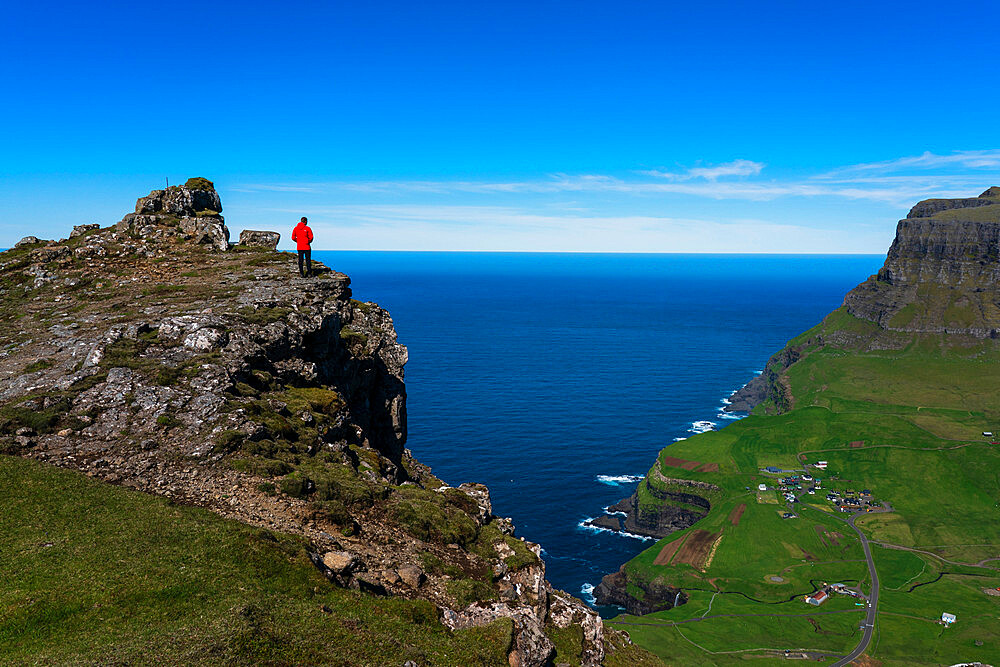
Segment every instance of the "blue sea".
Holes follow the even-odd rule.
[[[880,268],[883,255],[850,256],[361,252],[316,251],[313,257],[351,276],[355,299],[377,302],[391,312],[401,342],[410,348],[406,374],[410,450],[447,483],[483,482],[491,489],[495,514],[513,517],[518,535],[542,545],[551,583],[592,602],[591,588],[652,542],[581,526],[582,522],[631,493],[662,447],[705,428],[724,428],[732,418],[719,412],[726,398],[761,369],[771,354],[841,304],[845,293]]]

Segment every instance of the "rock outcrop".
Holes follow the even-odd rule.
[[[243,246],[265,248],[275,250],[280,240],[280,234],[272,231],[245,230],[240,233],[239,244]]]
[[[275,252],[269,238],[230,248],[218,195],[209,181],[194,178],[185,185],[151,192],[118,224],[108,228],[83,227],[57,246],[31,238],[0,257],[0,451],[79,470],[98,479],[201,506],[238,521],[306,537],[313,564],[335,583],[371,594],[426,599],[435,605],[448,628],[465,628],[511,618],[510,665],[543,666],[556,654],[549,630],[579,624],[584,640],[578,660],[584,665],[600,665],[605,652],[604,627],[595,611],[549,585],[538,546],[515,537],[511,521],[494,515],[488,489],[476,483],[450,488],[412,457],[406,446],[405,347],[399,344],[390,314],[375,304],[353,300],[348,276],[319,265],[314,279],[299,278],[293,254]]]
[[[601,582],[594,590],[595,597],[600,604],[620,606],[630,614],[643,615],[685,604],[688,598],[684,592],[660,579],[649,582],[630,581],[624,566],[617,572],[604,576]],[[642,591],[642,598],[631,593],[629,589]]]
[[[126,215],[115,227],[120,234],[126,234],[136,238],[162,238],[179,232],[199,244],[207,244],[217,250],[224,251],[229,248],[229,231],[221,214],[222,208],[221,202],[212,182],[202,178],[192,178],[183,186],[172,186],[162,190],[156,190],[138,200],[134,212]]]

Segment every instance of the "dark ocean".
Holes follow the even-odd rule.
[[[769,356],[842,303],[844,294],[882,266],[883,255],[848,256],[357,252],[316,251],[313,257],[351,276],[355,298],[376,302],[391,312],[401,342],[410,348],[406,373],[410,450],[448,484],[478,481],[490,486],[495,514],[513,517],[518,535],[542,545],[551,583],[592,602],[591,587],[649,544],[640,539],[581,527],[581,523],[630,493],[663,446],[705,428],[722,428],[731,421],[720,413],[724,399],[761,369]]]

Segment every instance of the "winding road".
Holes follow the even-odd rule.
[[[851,653],[833,663],[830,667],[842,667],[849,664],[859,657],[867,648],[870,643],[875,627],[877,607],[879,592],[879,582],[868,539],[864,534],[855,524],[855,520],[858,514],[853,514],[846,521],[860,538],[872,581],[872,588],[868,600],[867,614],[863,626],[864,630],[862,639]]]

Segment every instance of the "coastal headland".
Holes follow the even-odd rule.
[[[353,299],[349,277],[319,264],[313,278],[299,278],[294,255],[276,251],[277,232],[247,231],[231,243],[218,192],[206,178],[144,195],[118,223],[80,225],[58,242],[28,237],[0,256],[0,553],[0,656],[16,663],[74,664],[93,663],[236,664],[438,665],[657,664],[655,658],[603,624],[595,611],[547,582],[540,546],[517,537],[511,521],[493,514],[489,490],[481,484],[447,485],[406,449],[405,347],[399,343],[390,315],[376,304]]]
[[[729,411],[751,411],[746,418],[666,447],[631,497],[608,509],[627,512],[624,529],[660,539],[596,587],[597,601],[622,606],[628,613],[607,622],[671,664],[730,664],[750,659],[763,665],[793,657],[844,664],[856,658],[872,665],[937,665],[973,661],[1000,664],[1000,549],[1000,478],[1000,401],[1000,188],[993,187],[974,198],[923,200],[900,223],[882,269],[846,295],[842,306],[773,355],[763,372],[732,397]]]

